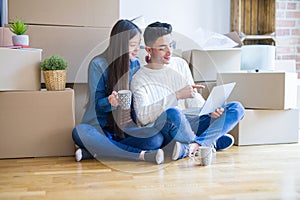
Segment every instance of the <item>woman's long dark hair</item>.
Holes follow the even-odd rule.
[[[112,29],[110,37],[109,45],[105,52],[107,56],[108,65],[108,71],[109,89],[110,95],[114,91],[124,90],[125,89],[129,89],[129,69],[130,65],[129,50],[129,40],[136,36],[137,34],[141,34],[141,31],[135,24],[128,20],[119,20]],[[124,137],[124,133],[121,129],[117,124],[118,118],[120,110],[114,111],[108,115],[107,126],[113,128],[114,132],[116,132],[119,137]]]

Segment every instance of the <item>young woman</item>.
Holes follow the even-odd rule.
[[[134,116],[132,121],[130,110],[126,111],[122,110],[118,107],[119,104],[117,91],[127,89],[129,89],[129,83],[133,75],[140,67],[140,63],[136,56],[139,49],[141,37],[141,31],[135,24],[128,20],[119,20],[114,26],[111,31],[109,45],[103,53],[93,58],[89,65],[88,75],[89,95],[89,101],[81,123],[73,129],[72,136],[75,143],[79,148],[75,154],[77,161],[89,158],[93,158],[101,159],[105,157],[114,158],[122,158],[136,160],[144,160],[154,162],[160,164],[164,162],[164,153],[160,148],[163,142],[163,135],[155,128],[139,128],[134,122]],[[120,118],[127,118],[127,123],[120,128]]]

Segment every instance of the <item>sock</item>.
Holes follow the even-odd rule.
[[[75,154],[75,158],[77,162],[81,161],[82,157],[82,151],[80,148],[76,150]]]
[[[93,155],[91,155],[86,149],[82,149],[80,148],[76,150],[75,154],[75,158],[77,162],[82,161],[80,160],[92,159],[94,158]]]
[[[144,156],[146,151],[141,151],[141,153],[139,155],[139,160],[145,160]]]
[[[162,164],[164,161],[164,153],[162,149],[159,149],[155,151],[148,151],[144,153],[144,160],[150,162],[155,162],[157,164]]]

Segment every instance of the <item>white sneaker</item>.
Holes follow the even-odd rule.
[[[225,134],[222,136],[217,140],[215,146],[214,144],[216,151],[222,150],[225,150],[231,147],[232,145],[233,147],[234,141],[234,137],[232,135],[228,134]]]
[[[176,142],[174,146],[172,156],[172,160],[177,160],[187,157],[189,154],[189,146],[188,144],[184,144],[179,142]]]

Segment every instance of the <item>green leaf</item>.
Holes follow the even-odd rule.
[[[65,70],[67,68],[68,64],[62,57],[55,55],[53,55],[51,56],[43,61],[44,62],[41,62],[40,66],[41,70],[45,71],[50,70]]]
[[[22,20],[16,19],[10,24],[9,23],[9,27],[12,32],[17,35],[21,35],[25,34],[28,28],[28,26],[26,26]]]

